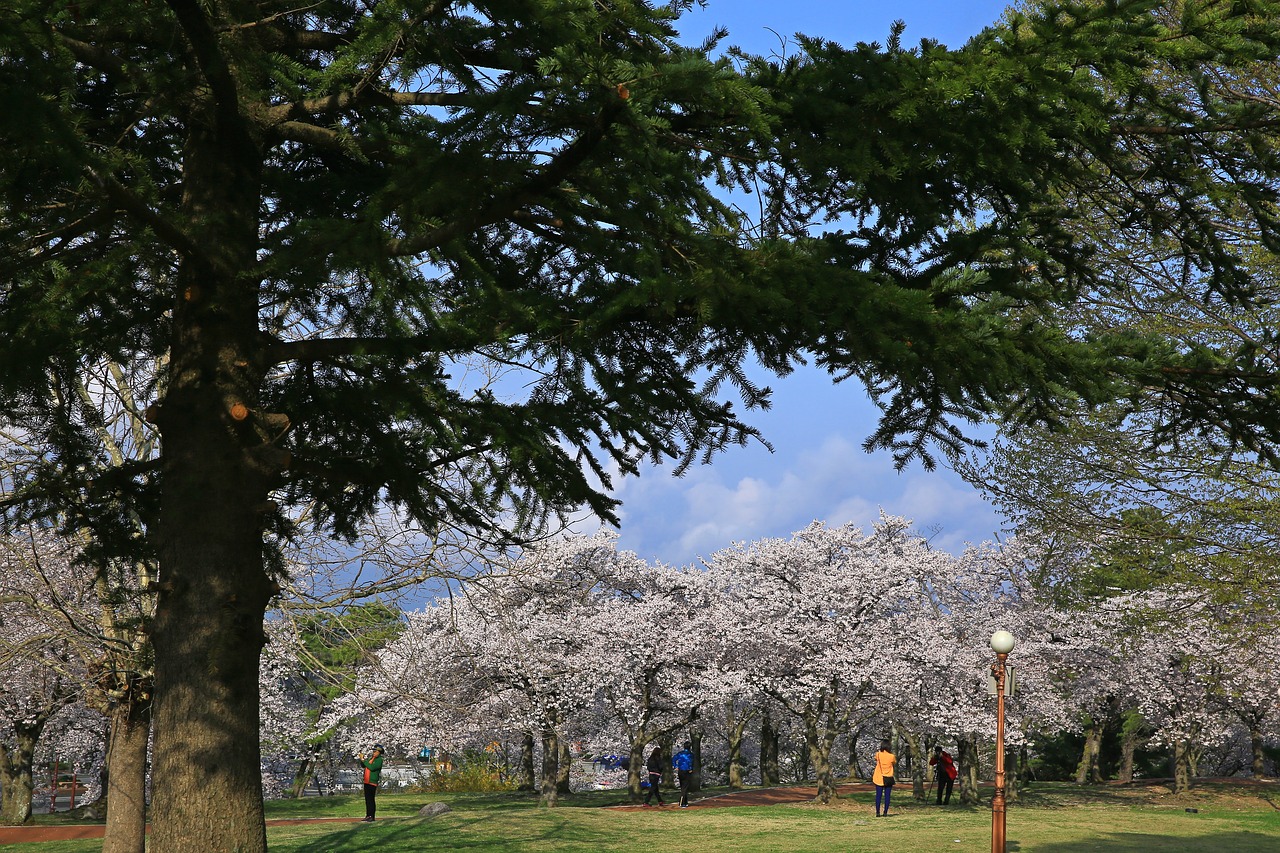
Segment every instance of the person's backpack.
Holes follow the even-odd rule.
[[[673,762],[677,770],[684,771],[691,771],[693,763],[693,758],[690,752],[683,750],[675,755]]]

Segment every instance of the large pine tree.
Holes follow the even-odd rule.
[[[271,0],[14,0],[0,9],[0,379],[6,420],[47,459],[11,488],[5,506],[23,516],[55,508],[100,533],[107,553],[153,548],[157,556],[154,850],[265,849],[258,757],[257,671],[264,609],[277,589],[271,540],[289,507],[308,501],[318,522],[342,537],[387,505],[433,531],[452,529],[501,543],[532,534],[546,517],[584,505],[611,519],[610,472],[632,473],[645,457],[686,463],[755,434],[731,403],[768,404],[743,370],[750,358],[781,374],[806,357],[893,394],[879,441],[908,457],[961,438],[950,418],[983,416],[1013,401],[1044,417],[1060,395],[1108,396],[1144,353],[1073,339],[1039,323],[1039,305],[1069,297],[1089,258],[1040,204],[1058,180],[1079,183],[1123,162],[1124,137],[1106,123],[1132,114],[1130,91],[1098,85],[1151,52],[1202,46],[1200,60],[1257,55],[1263,33],[1245,6],[1180,41],[1136,4],[1044,14],[955,50],[810,45],[800,62],[736,66],[677,44],[671,21],[689,3],[577,0],[323,0],[302,5]],[[148,418],[163,439],[160,460],[104,467],[93,454],[94,402],[64,392],[83,363],[133,364]],[[1234,272],[1229,244],[1194,229],[1203,210],[1189,194],[1185,204],[1144,212],[1144,223],[1184,234],[1226,281]],[[1267,162],[1217,178],[1263,201]],[[143,541],[105,535],[124,506],[146,520]],[[1173,158],[1168,187],[1197,171]],[[819,234],[826,213],[857,227]],[[760,190],[762,218],[741,213]]]

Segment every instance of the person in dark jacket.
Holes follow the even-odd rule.
[[[375,820],[376,808],[376,795],[380,779],[380,775],[383,763],[383,746],[375,745],[368,760],[362,755],[358,756],[359,762],[364,772],[363,776],[366,807],[366,816],[362,821],[371,822]]]
[[[661,795],[660,787],[665,767],[664,757],[660,745],[654,747],[649,756],[646,763],[649,785],[644,801],[644,805],[650,805],[650,797],[656,797],[659,806],[665,805]]]

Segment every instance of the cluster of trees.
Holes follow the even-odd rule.
[[[1107,728],[1122,736],[1117,776],[1131,779],[1139,750],[1166,750],[1163,772],[1183,791],[1195,775],[1263,774],[1280,734],[1280,643],[1271,620],[1255,621],[1184,586],[1110,596],[1086,609],[1061,605],[1042,582],[1045,548],[1020,541],[974,546],[958,557],[934,550],[901,519],[884,517],[870,532],[816,523],[788,539],[764,540],[724,549],[698,567],[656,566],[617,548],[611,535],[550,540],[423,610],[407,613],[403,631],[358,668],[351,691],[330,705],[331,724],[350,749],[377,741],[411,757],[427,744],[461,754],[497,741],[508,751],[512,775],[553,803],[567,775],[568,743],[593,755],[627,755],[631,794],[638,797],[646,750],[690,737],[697,743],[702,773],[737,784],[815,779],[818,799],[828,801],[838,775],[862,775],[879,739],[890,736],[905,747],[902,766],[920,794],[932,745],[943,742],[959,754],[962,798],[975,803],[980,761],[995,734],[992,701],[986,696],[992,631],[1005,628],[1016,634],[1017,692],[1008,702],[1009,740],[1024,774],[1039,745],[1073,732],[1084,742],[1074,773],[1081,782],[1101,781],[1100,745]]]
[[[93,590],[85,684],[100,684],[124,791],[109,811],[107,850],[140,850],[145,731],[155,730],[152,848],[264,851],[259,698],[264,612],[306,584],[290,551],[315,537],[352,541],[387,523],[453,553],[521,544],[581,506],[614,520],[610,475],[635,473],[645,458],[686,466],[757,435],[740,411],[769,405],[745,365],[784,374],[806,359],[869,388],[885,409],[869,444],[908,460],[963,448],[967,421],[1055,422],[1110,404],[1113,424],[1137,417],[1158,447],[1191,435],[1212,453],[1276,463],[1280,412],[1267,260],[1280,242],[1280,171],[1271,73],[1280,39],[1273,0],[1122,0],[1033,3],[954,51],[933,43],[842,46],[804,38],[791,58],[775,61],[720,51],[722,32],[691,48],[676,36],[684,0],[657,7],[643,0],[542,2],[191,0],[13,0],[0,9],[0,334],[0,422],[4,437],[1,509],[9,528],[59,529]],[[393,569],[385,588],[466,564],[372,559]],[[1234,329],[1212,315],[1240,310],[1258,319]],[[854,714],[843,684],[830,701]],[[341,642],[310,648],[322,662]]]
[[[790,538],[734,545],[695,567],[656,566],[618,548],[612,534],[551,539],[474,577],[432,606],[406,613],[377,603],[314,616],[283,611],[269,621],[261,675],[263,772],[271,796],[295,795],[316,775],[331,786],[335,770],[375,740],[410,758],[427,745],[458,755],[500,753],[508,774],[552,804],[567,785],[571,756],[619,754],[628,758],[628,785],[638,798],[644,755],[652,745],[692,739],[701,776],[731,785],[814,780],[819,800],[829,800],[838,777],[864,775],[869,754],[884,736],[900,744],[902,767],[921,795],[932,745],[945,743],[959,755],[961,799],[974,802],[995,724],[986,689],[991,631],[1013,630],[1019,688],[1007,705],[1013,788],[1066,733],[1082,746],[1071,770],[1080,783],[1101,781],[1104,763],[1121,779],[1133,778],[1139,753],[1160,750],[1168,756],[1157,770],[1185,790],[1195,775],[1265,774],[1280,737],[1280,643],[1271,620],[1178,583],[1068,603],[1045,579],[1055,556],[1042,540],[983,544],[956,556],[932,549],[903,519],[884,517],[869,531],[816,523]],[[94,679],[100,664],[86,619],[98,608],[66,542],[43,534],[7,539],[3,610],[9,678],[0,690],[4,807],[8,818],[22,821],[29,813],[36,766],[55,757],[83,769],[107,768],[110,702]],[[109,796],[106,777],[86,797]],[[1102,756],[1103,740],[1115,744],[1117,755]]]

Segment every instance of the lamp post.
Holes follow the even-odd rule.
[[[1004,736],[1004,705],[1006,670],[1006,659],[1015,646],[1015,639],[1011,633],[1000,629],[991,636],[990,645],[996,656],[996,661],[992,666],[992,673],[996,683],[997,706],[996,746],[994,791],[992,799],[992,853],[1005,853],[1005,784],[1004,761],[1005,757]]]

